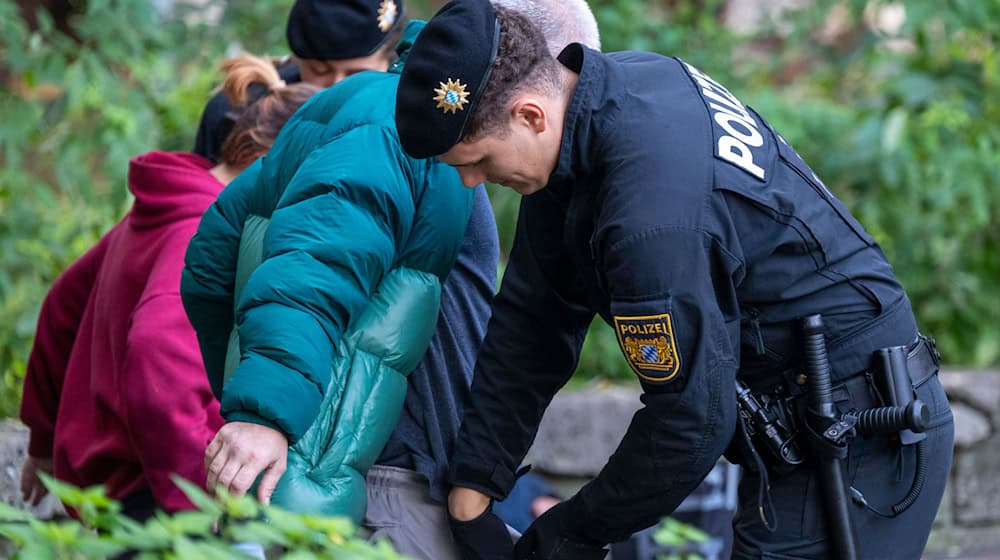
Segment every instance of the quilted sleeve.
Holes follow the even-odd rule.
[[[217,398],[221,397],[227,347],[234,320],[234,288],[242,229],[248,213],[246,206],[248,191],[254,187],[260,174],[262,160],[258,160],[229,184],[220,194],[218,200],[207,209],[187,250],[181,280],[181,296],[188,318],[196,333],[207,375],[213,392]]]
[[[412,169],[391,130],[373,124],[352,129],[313,151],[302,163],[279,200],[263,242],[263,260],[249,278],[238,303],[236,322],[240,341],[241,361],[222,393],[222,413],[226,420],[258,423],[278,429],[293,443],[311,426],[330,380],[333,350],[351,321],[364,309],[375,287],[397,259],[397,249],[409,238],[414,216]],[[373,168],[372,161],[385,162]]]

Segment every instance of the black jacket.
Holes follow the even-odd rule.
[[[835,379],[864,370],[874,349],[912,342],[917,330],[905,294],[880,248],[791,148],[770,126],[720,85],[681,60],[636,51],[605,55],[573,44],[560,54],[560,62],[581,75],[568,107],[559,160],[547,188],[522,200],[515,243],[476,369],[473,390],[451,469],[451,481],[501,499],[509,490],[550,399],[574,372],[588,325],[596,312],[615,329],[623,354],[643,385],[645,407],[637,412],[624,439],[599,476],[572,499],[579,531],[605,542],[617,541],[669,514],[706,475],[730,442],[736,423],[734,378],[738,375],[753,386],[776,380],[777,373],[799,362],[796,319],[816,312],[825,315]]]

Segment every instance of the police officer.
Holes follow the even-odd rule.
[[[766,463],[737,413],[736,383],[743,382],[764,402],[782,402],[786,415],[800,409],[804,375],[799,319],[822,314],[838,411],[884,405],[873,379],[873,355],[882,348],[905,347],[909,383],[931,412],[924,442],[903,447],[891,436],[856,437],[847,450],[845,475],[853,500],[848,506],[864,558],[919,558],[940,501],[951,461],[953,430],[951,412],[937,376],[937,356],[928,340],[919,336],[908,299],[879,246],[769,123],[705,73],[679,59],[641,52],[602,54],[574,43],[552,59],[530,19],[480,0],[452,0],[437,13],[414,44],[397,91],[397,128],[405,151],[416,157],[436,156],[457,169],[467,186],[490,180],[512,188],[523,196],[515,242],[476,368],[472,391],[451,465],[450,514],[460,522],[495,527],[488,505],[509,492],[549,400],[573,373],[590,320],[596,312],[615,330],[623,354],[643,388],[642,402],[618,448],[599,475],[571,498],[536,519],[516,547],[515,558],[601,558],[606,546],[667,516],[708,472],[733,441],[730,456],[747,468],[740,490],[740,509],[734,520],[736,558],[822,558],[834,554],[811,447],[798,468]]]
[[[404,27],[404,6],[402,0],[296,0],[289,14],[286,30],[286,37],[294,58],[279,65],[279,74],[286,83],[308,82],[326,88],[352,74],[366,70],[385,71],[396,58],[395,49]],[[204,110],[199,124],[194,152],[214,162],[218,160],[222,144],[238,117],[224,95],[220,92],[211,99]]]

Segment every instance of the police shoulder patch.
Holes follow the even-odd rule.
[[[680,368],[680,358],[676,345],[670,313],[646,316],[614,316],[614,325],[620,346],[630,366],[640,378],[648,382],[659,383],[670,381],[676,377]]]

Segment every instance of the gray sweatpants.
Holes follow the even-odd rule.
[[[362,527],[370,532],[369,541],[388,539],[399,553],[421,560],[460,560],[454,544],[448,521],[446,505],[432,500],[429,495],[427,480],[416,472],[396,467],[375,465],[368,472],[366,479],[368,505]]]

